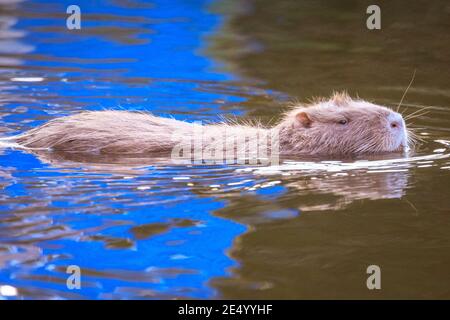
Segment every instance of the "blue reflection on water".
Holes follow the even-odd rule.
[[[172,297],[213,297],[216,293],[206,284],[211,278],[226,275],[227,269],[235,264],[226,254],[234,238],[245,231],[245,226],[213,215],[214,211],[223,207],[226,203],[211,196],[198,194],[183,181],[174,181],[174,176],[192,174],[189,168],[151,168],[138,172],[100,172],[85,170],[79,165],[62,168],[20,151],[3,150],[0,156],[0,184],[2,191],[0,198],[0,283],[16,286],[24,298],[62,298],[85,297],[91,298]],[[13,133],[41,124],[48,119],[86,109],[119,108],[137,110],[145,109],[160,114],[171,114],[182,119],[194,120],[217,114],[223,102],[231,103],[243,101],[244,97],[223,89],[234,76],[219,71],[216,63],[203,54],[205,36],[220,24],[220,17],[207,12],[210,1],[168,1],[158,0],[149,5],[145,2],[135,2],[136,6],[121,5],[119,1],[83,1],[79,3],[82,13],[82,30],[72,31],[65,29],[65,8],[74,1],[34,2],[18,3],[9,14],[18,19],[10,28],[27,32],[23,37],[13,39],[8,50],[16,53],[18,61],[11,63],[1,74],[2,99],[0,125]],[[67,290],[65,268],[69,265],[79,265],[82,270],[82,290]],[[32,82],[10,81],[14,77],[43,77],[43,81]],[[196,185],[201,184],[203,172],[196,172]],[[219,178],[223,181],[237,179],[232,175]]]

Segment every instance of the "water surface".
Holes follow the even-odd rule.
[[[0,7],[0,134],[9,135],[27,130],[48,120],[82,110],[118,109],[147,111],[184,120],[217,120],[219,114],[257,118],[266,123],[276,121],[287,101],[298,98],[302,101],[343,89],[372,101],[396,107],[415,69],[417,74],[400,111],[409,114],[427,106],[429,112],[411,121],[424,141],[407,155],[360,157],[353,159],[286,159],[278,166],[183,166],[137,160],[61,158],[47,153],[33,154],[11,149],[0,150],[0,284],[17,288],[16,298],[92,299],[178,298],[449,298],[450,216],[448,195],[450,171],[449,13],[450,8],[445,1],[382,3],[382,31],[368,31],[365,27],[365,2],[343,1],[176,1],[99,1],[82,3],[82,30],[67,30],[65,24],[67,1],[3,1]],[[382,291],[369,291],[366,286],[366,268],[373,263],[382,269]],[[82,289],[68,290],[66,267],[74,264],[82,269]]]

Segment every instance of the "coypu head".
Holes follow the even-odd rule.
[[[298,106],[289,112],[278,126],[281,153],[319,155],[351,155],[371,153],[382,153],[408,150],[408,133],[404,119],[400,114],[390,109],[361,100],[354,100],[345,93],[337,93],[327,100],[321,100],[309,106]]]

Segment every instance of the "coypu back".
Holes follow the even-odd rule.
[[[31,150],[47,150],[73,153],[116,154],[153,154],[168,155],[173,151],[175,146],[181,146],[189,149],[200,140],[202,150],[208,147],[221,148],[226,137],[236,137],[251,136],[256,137],[267,129],[260,127],[253,127],[249,125],[230,124],[223,122],[206,125],[181,121],[170,118],[159,117],[143,112],[117,111],[88,111],[73,115],[54,119],[41,126],[30,130],[21,135],[7,138],[26,149]],[[194,143],[195,139],[199,140]]]
[[[190,130],[192,124],[168,118],[156,117],[150,114],[141,112],[113,111],[86,111],[81,113],[52,120],[43,125],[16,137],[15,141],[23,147],[33,149],[50,149],[56,151],[62,151],[88,153],[104,153],[133,154],[154,152],[170,150],[176,142],[176,133],[181,130]]]

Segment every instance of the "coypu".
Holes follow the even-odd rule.
[[[225,122],[202,125],[197,123],[190,123],[169,118],[158,117],[147,113],[124,111],[86,111],[81,113],[52,120],[43,125],[16,136],[0,139],[4,143],[15,143],[17,147],[32,150],[45,150],[76,153],[103,154],[170,154],[181,141],[192,140],[197,131],[201,131],[201,147],[203,151],[214,146],[224,147],[222,138],[225,131],[227,137],[252,137],[255,148],[264,135],[272,135],[270,147],[277,147],[280,155],[353,155],[371,153],[399,152],[407,149],[410,139],[404,120],[400,114],[387,108],[358,99],[353,99],[345,93],[336,93],[329,99],[318,100],[307,106],[297,105],[287,112],[278,124],[270,128],[265,127],[260,124],[234,124]],[[234,140],[233,149],[243,147]],[[251,146],[247,146],[245,150],[250,151]]]

